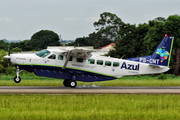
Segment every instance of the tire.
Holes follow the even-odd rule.
[[[69,85],[71,88],[75,88],[77,86],[77,82],[75,80],[71,80],[69,81]]]
[[[69,85],[69,81],[71,81],[66,79],[63,81],[63,85],[66,87],[71,87]]]
[[[21,81],[21,77],[19,77],[15,76],[14,79],[15,84],[16,83],[20,83]]]

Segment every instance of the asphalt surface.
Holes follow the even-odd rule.
[[[0,94],[180,94],[180,87],[142,87],[137,87],[139,86],[133,87],[109,87],[105,86],[101,87],[93,86],[78,86],[75,88],[60,87],[54,86],[0,86]]]

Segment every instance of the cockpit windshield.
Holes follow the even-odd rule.
[[[50,54],[50,51],[47,50],[43,50],[35,54],[38,56],[43,58]]]

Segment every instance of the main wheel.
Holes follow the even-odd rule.
[[[63,85],[66,87],[71,87],[69,85],[69,81],[71,81],[66,79],[63,81]]]
[[[69,85],[71,88],[75,88],[77,86],[77,82],[75,80],[71,80],[69,81]]]
[[[14,78],[14,82],[16,83],[20,83],[21,82],[21,78],[16,76]]]

